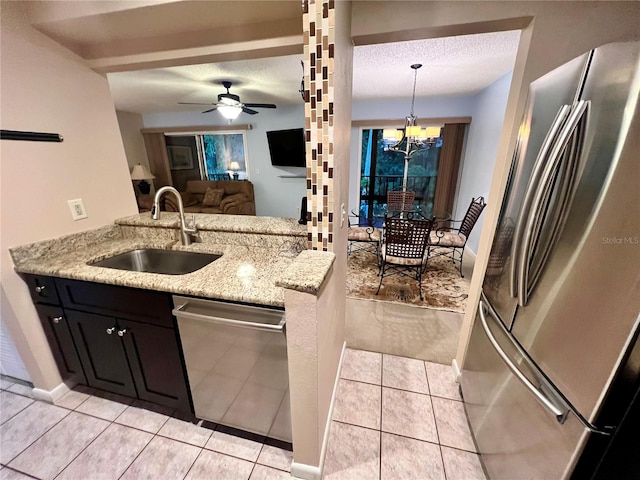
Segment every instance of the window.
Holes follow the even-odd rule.
[[[245,133],[241,131],[224,131],[224,132],[193,134],[166,134],[165,139],[169,160],[169,165],[174,187],[181,191],[186,190],[186,182],[190,180],[248,180],[248,169],[245,144]]]
[[[361,221],[375,222],[380,220],[386,208],[386,198],[388,190],[402,190],[402,185],[404,173],[404,158],[401,153],[384,151],[382,129],[362,129],[360,192],[360,203],[359,208]],[[425,211],[432,211],[433,207],[440,155],[442,144],[442,137],[435,144],[415,153],[409,162],[407,182],[407,190],[416,192],[415,202]]]
[[[248,180],[248,172],[245,149],[245,137],[244,133],[217,133],[213,134],[198,135],[201,137],[201,146],[203,154],[203,160],[204,167],[203,178],[211,180],[216,180],[224,178],[234,178],[234,174],[237,174],[237,180]]]

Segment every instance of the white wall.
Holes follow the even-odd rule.
[[[144,140],[140,130],[144,127],[142,115],[135,113],[120,111],[116,111],[117,119],[129,168],[130,169],[136,165],[139,164],[149,167]]]
[[[487,202],[496,160],[512,76],[511,72],[494,82],[477,96],[475,109],[472,115],[473,120],[468,129],[461,165],[460,180],[458,185],[453,219],[462,219],[472,198],[483,196]],[[467,243],[469,249],[476,253],[484,219],[484,212],[472,231]]]
[[[49,390],[59,385],[60,377],[25,284],[14,271],[8,251],[10,247],[52,238],[109,224],[116,218],[138,213],[121,138],[107,80],[89,69],[77,57],[29,26],[24,19],[21,2],[3,2],[0,20],[2,33],[0,62],[2,73],[0,103],[2,114],[0,119],[1,129],[8,129],[59,133],[65,138],[63,143],[0,141],[0,194],[1,316],[36,387]],[[82,198],[88,215],[87,219],[73,222],[66,200]]]
[[[299,210],[302,196],[306,196],[306,169],[302,167],[275,167],[271,165],[266,132],[272,130],[278,130],[304,127],[304,105],[279,107],[273,110],[260,108],[260,113],[253,116],[242,114],[228,126],[232,129],[234,124],[252,124],[252,129],[247,131],[247,153],[249,169],[249,179],[254,185],[257,215],[262,216],[290,217],[299,218]],[[187,112],[150,113],[142,115],[145,128],[214,125],[229,125],[216,111],[206,114],[195,111]],[[284,175],[299,175],[304,178],[279,178]]]
[[[470,96],[427,98],[416,98],[414,110],[417,118],[455,117],[471,116],[476,109],[476,95]],[[354,102],[352,106],[352,120],[393,119],[401,119],[409,115],[411,104],[411,98],[396,98],[398,99],[377,100]],[[358,211],[360,170],[360,154],[361,133],[362,127],[351,127],[351,154],[349,188],[349,212]],[[398,161],[403,162],[402,156],[398,153]]]

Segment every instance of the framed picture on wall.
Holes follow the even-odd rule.
[[[185,146],[167,146],[169,157],[170,170],[189,170],[194,168],[194,165],[191,147]]]

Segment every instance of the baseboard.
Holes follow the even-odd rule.
[[[344,342],[338,367],[336,374],[333,391],[330,403],[323,439],[320,457],[320,466],[314,466],[293,462],[291,466],[291,476],[297,478],[308,480],[321,480],[329,437],[332,418],[337,390],[346,347],[346,342]]]
[[[53,389],[48,391],[43,389],[35,388],[32,389],[32,393],[34,398],[38,400],[44,401],[48,403],[53,403],[70,391],[70,388],[65,383],[61,383]]]
[[[321,467],[292,462],[291,467],[290,473],[292,477],[305,480],[321,480],[322,475],[321,474],[322,472]]]
[[[459,367],[456,359],[454,358],[452,362],[452,367],[454,374],[456,383],[460,383],[461,375],[461,371]]]

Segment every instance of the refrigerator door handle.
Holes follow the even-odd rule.
[[[546,159],[553,146],[554,142],[565,123],[567,118],[571,112],[571,105],[562,105],[559,110],[547,133],[537,156],[530,179],[525,192],[522,205],[514,233],[512,247],[510,279],[510,289],[512,297],[518,298],[518,266],[521,260],[518,256],[524,235],[524,231],[533,200],[534,195],[538,189],[539,182],[546,164]]]
[[[543,170],[541,181],[532,198],[531,209],[532,214],[528,216],[520,243],[520,251],[517,257],[517,297],[519,306],[526,306],[534,285],[530,280],[531,259],[535,253],[534,245],[537,243],[539,234],[542,228],[543,216],[547,210],[547,203],[551,196],[556,173],[561,169],[560,163],[567,145],[579,126],[587,110],[588,102],[580,100],[573,109],[561,132],[558,136]],[[564,213],[555,218],[556,225],[552,227],[553,234],[551,240],[555,241],[559,233],[558,228],[559,222],[563,221]],[[534,276],[535,281],[539,278],[543,265],[540,265]],[[545,260],[548,255],[551,244],[544,253]],[[568,202],[560,208],[566,210]],[[568,200],[569,196],[560,200]],[[572,171],[568,175],[576,174]]]
[[[532,252],[532,266],[528,276],[528,295],[530,295],[542,272],[549,256],[566,223],[572,198],[574,193],[579,168],[587,116],[588,105],[580,105],[581,115],[571,135],[567,150],[565,165],[560,170],[560,184],[557,195],[559,207],[555,209],[551,218],[551,232],[546,241],[542,242],[538,249],[540,253],[538,262],[534,262]]]
[[[554,415],[559,423],[563,424],[570,409],[565,405],[559,406],[534,385],[520,370],[504,351],[495,337],[489,328],[485,314],[486,306],[481,299],[479,305],[479,311],[481,324],[486,335],[496,352],[501,359],[518,380],[532,393],[542,406]]]

